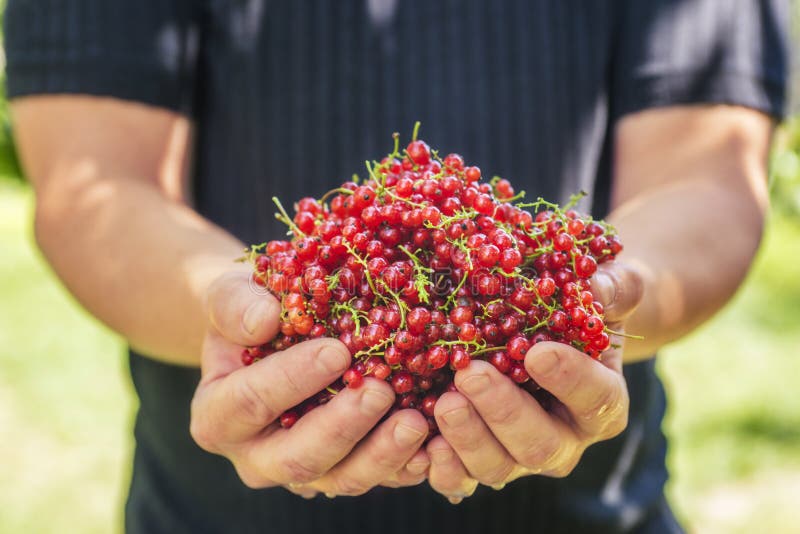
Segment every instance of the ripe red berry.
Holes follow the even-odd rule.
[[[287,429],[292,427],[296,423],[299,418],[298,414],[294,410],[290,410],[285,412],[280,416],[279,421],[282,428]]]
[[[518,267],[523,261],[522,255],[517,248],[508,248],[503,250],[500,261],[500,266],[503,271],[507,273],[512,273],[516,267]]]
[[[479,168],[474,166],[472,166],[465,169],[465,177],[468,182],[474,182],[478,181],[481,177],[481,172]]]
[[[542,297],[548,297],[554,294],[556,287],[555,282],[550,278],[541,278],[537,280],[536,285],[537,293]]]
[[[488,267],[492,267],[497,264],[500,258],[500,251],[498,247],[493,244],[484,244],[478,248],[477,254],[477,258],[481,265]]]
[[[571,249],[573,245],[574,241],[571,235],[566,233],[558,233],[553,239],[553,246],[555,250],[560,251],[567,251]]]
[[[595,315],[591,315],[586,319],[584,323],[583,330],[592,337],[602,332],[605,326],[603,320],[599,316]]]
[[[493,215],[495,208],[494,202],[490,196],[486,194],[479,194],[475,199],[473,203],[473,208],[479,213],[486,215]]]
[[[425,142],[418,140],[412,142],[407,146],[406,151],[412,162],[418,165],[427,165],[430,161],[430,149]]]
[[[361,386],[363,383],[364,378],[361,372],[350,367],[344,374],[342,378],[345,385],[350,388],[355,389]]]
[[[531,382],[523,363],[530,346],[548,340],[575,346],[597,360],[611,343],[603,322],[603,306],[595,301],[587,282],[601,263],[612,261],[623,248],[613,229],[576,212],[555,207],[534,214],[513,202],[515,191],[505,178],[481,183],[481,169],[466,164],[462,155],[450,154],[441,161],[424,141],[414,140],[403,155],[394,153],[373,164],[366,182],[346,182],[319,201],[307,196],[296,203],[293,218],[281,209],[279,216],[296,235],[288,240],[274,240],[251,252],[252,282],[274,294],[282,304],[278,335],[267,344],[242,350],[241,363],[247,366],[305,340],[327,336],[339,338],[354,359],[351,366],[338,381],[282,414],[279,423],[288,428],[306,413],[329,401],[341,387],[359,387],[367,376],[389,381],[397,396],[393,410],[412,408],[423,412],[433,435],[438,431],[433,414],[437,398],[446,391],[456,391],[453,374],[468,367],[473,358],[485,360],[529,392],[543,392]]]
[[[391,380],[391,384],[396,394],[401,395],[410,392],[413,387],[413,378],[410,373],[402,371],[394,373]]]
[[[423,413],[429,417],[433,417],[434,413],[435,406],[439,396],[433,394],[429,394],[424,397],[421,402],[420,406]]]
[[[448,154],[443,161],[445,167],[451,170],[458,171],[463,170],[464,166],[464,161],[463,157],[458,154]]]
[[[593,257],[585,255],[580,255],[575,258],[575,274],[581,278],[589,278],[597,271],[597,262]]]
[[[552,332],[559,333],[566,331],[568,324],[568,316],[564,311],[560,310],[555,310],[551,315],[548,324],[549,327]]]
[[[530,380],[530,376],[524,366],[519,362],[512,362],[511,366],[508,372],[508,376],[515,382],[519,384],[522,384]]]
[[[491,354],[489,358],[489,362],[501,373],[505,374],[510,370],[512,361],[508,354],[504,351],[496,351]]]
[[[513,360],[523,360],[531,346],[530,341],[525,337],[521,335],[516,335],[508,341],[506,348],[509,355]]]
[[[473,319],[473,313],[471,309],[465,306],[455,306],[450,312],[449,316],[450,320],[453,324],[460,325],[464,323],[470,323]]]
[[[449,356],[443,346],[433,346],[426,352],[426,358],[428,366],[433,369],[439,369],[443,367],[448,363]]]
[[[420,334],[424,332],[431,318],[431,312],[426,308],[422,307],[418,307],[413,309],[408,313],[407,322],[409,330],[414,334]]]

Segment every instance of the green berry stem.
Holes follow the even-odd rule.
[[[279,200],[276,196],[273,196],[272,199],[277,206],[281,214],[275,214],[275,218],[279,220],[288,226],[289,226],[291,232],[296,236],[302,237],[306,237],[306,234],[300,230],[289,216]]]

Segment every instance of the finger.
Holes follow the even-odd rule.
[[[311,487],[304,485],[300,485],[290,484],[283,487],[291,492],[306,499],[311,499],[315,497],[319,492]]]
[[[458,504],[463,498],[471,496],[477,487],[478,482],[470,476],[457,454],[442,435],[434,437],[428,444],[426,448],[431,461],[429,471],[429,483],[434,490],[446,497],[454,504]]]
[[[240,346],[254,346],[263,344],[273,338],[278,332],[280,320],[281,306],[277,299],[268,292],[259,290],[251,282],[251,274],[241,271],[233,271],[220,277],[208,288],[206,305],[210,322],[223,337]]]
[[[569,346],[553,342],[538,343],[528,351],[525,360],[525,367],[536,382],[552,394],[567,408],[581,436],[590,441],[609,438],[621,432],[626,427],[629,401],[626,383],[621,372],[611,369]]]
[[[640,272],[631,265],[621,261],[616,261],[602,264],[591,280],[591,287],[594,294],[604,307],[605,319],[607,323],[620,322],[627,318],[637,307],[643,296],[643,281]]]
[[[430,461],[426,449],[419,449],[399,472],[398,471],[380,484],[384,486],[396,488],[417,485],[425,480],[430,466]]]
[[[459,393],[450,392],[440,396],[435,408],[435,417],[442,435],[457,453],[461,461],[471,476],[483,484],[492,486],[504,483],[514,469],[515,461],[493,435],[466,397]]]
[[[407,472],[413,475],[417,475],[421,474],[426,475],[430,465],[430,458],[425,449],[419,449],[406,464],[403,471]]]
[[[428,433],[428,425],[424,417],[416,410],[403,410],[395,413],[371,433],[369,437],[357,446],[350,455],[332,469],[321,482],[325,482],[324,490],[335,495],[361,495],[404,469],[406,464],[418,451]],[[424,471],[422,477],[418,475],[405,477],[419,483],[424,477]]]
[[[340,341],[329,339],[317,339],[301,343],[281,352],[272,355],[248,367],[240,368],[224,377],[208,382],[201,383],[192,402],[191,415],[191,434],[201,446],[211,451],[250,438],[261,431],[283,412],[315,394],[336,380],[350,365],[350,353]]]
[[[393,475],[389,479],[382,481],[379,485],[384,487],[393,488],[399,488],[415,486],[420,484],[426,480],[427,476],[424,474],[417,474],[409,473],[404,469]]]
[[[561,461],[575,452],[577,437],[564,422],[545,411],[533,397],[499,372],[489,362],[473,361],[469,367],[456,373],[455,382],[460,392],[465,395],[495,437],[518,464],[535,473],[552,469]],[[504,483],[522,474],[518,471],[506,476]]]
[[[370,378],[358,389],[345,388],[325,404],[309,412],[299,419],[291,429],[278,431],[275,435],[252,441],[237,457],[242,465],[250,467],[254,472],[246,473],[250,478],[275,481],[281,484],[302,484],[318,480],[350,453],[356,445],[378,422],[389,409],[394,401],[393,391],[386,382]],[[409,451],[407,455],[394,469],[399,469],[416,449]],[[417,437],[422,440],[425,436],[418,432]],[[388,477],[391,472],[383,474],[382,478]]]

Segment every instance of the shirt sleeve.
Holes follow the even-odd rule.
[[[785,113],[789,41],[788,32],[789,0],[627,0],[623,4],[616,42],[616,62],[612,69],[611,105],[613,118],[648,108],[673,105],[711,103],[740,105],[756,109],[779,118]]]
[[[39,94],[83,94],[121,98],[162,107],[185,114],[191,113],[198,50],[200,2],[188,0],[9,0],[4,17],[5,46],[7,59],[7,89],[9,98]]]

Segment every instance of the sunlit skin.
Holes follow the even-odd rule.
[[[418,484],[427,478],[435,489],[456,503],[482,483],[497,487],[523,475],[568,475],[588,445],[620,433],[627,423],[628,397],[620,366],[650,356],[661,346],[684,335],[714,314],[731,296],[744,277],[760,240],[767,203],[766,160],[772,129],[771,119],[757,112],[730,106],[667,108],[641,112],[623,118],[616,126],[611,220],[626,245],[617,265],[604,266],[594,277],[593,288],[615,328],[643,336],[597,362],[564,345],[543,343],[528,351],[524,367],[562,402],[549,413],[490,365],[477,361],[456,374],[457,392],[445,394],[434,408],[441,434],[421,449],[427,425],[422,415],[412,410],[399,411],[365,438],[395,397],[390,384],[370,378],[302,419],[289,430],[280,429],[276,417],[300,399],[319,390],[347,368],[347,353],[338,341],[318,340],[304,343],[242,370],[239,357],[243,346],[262,343],[278,332],[277,304],[248,290],[247,267],[231,266],[245,245],[196,213],[188,203],[186,162],[191,151],[192,125],[184,118],[168,111],[113,99],[77,96],[40,96],[14,100],[12,110],[20,159],[37,192],[35,230],[38,243],[56,273],[83,305],[146,355],[172,363],[202,366],[202,379],[192,405],[192,434],[202,447],[230,458],[245,483],[256,488],[280,485],[305,496],[360,494],[379,484],[394,486]]]

